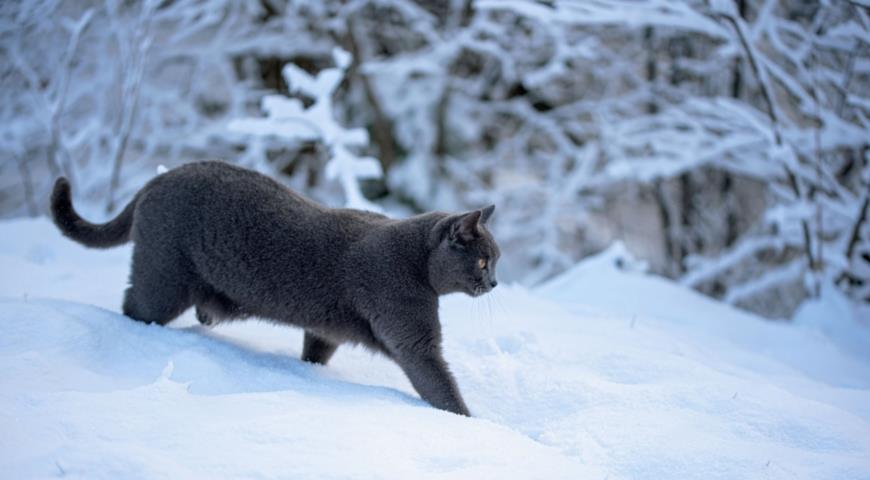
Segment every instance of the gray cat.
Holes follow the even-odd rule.
[[[149,181],[116,218],[104,224],[92,224],[81,218],[72,207],[69,182],[62,177],[56,181],[50,203],[54,221],[64,235],[88,247],[107,248],[134,241],[130,278],[123,305],[124,314],[140,322],[165,324],[193,305],[202,324],[253,316],[302,327],[305,331],[302,360],[325,365],[341,343],[361,344],[396,361],[422,398],[438,408],[464,415],[470,414],[442,355],[438,296],[458,291],[477,297],[494,288],[499,249],[485,225],[495,206],[462,214],[428,213],[400,221],[358,210],[326,208],[295,193],[266,176],[224,163],[207,162],[184,165]]]

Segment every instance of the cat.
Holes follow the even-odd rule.
[[[198,319],[205,324],[254,316],[304,328],[302,360],[325,365],[341,343],[359,344],[387,356],[399,365],[421,397],[434,407],[462,415],[470,415],[441,351],[442,334],[438,314],[439,296],[459,291],[477,297],[496,287],[496,268],[501,253],[486,225],[496,206],[458,214],[431,212],[400,220],[365,211],[321,206],[261,174],[222,162],[190,163],[159,175],[146,184],[116,218],[104,224],[93,224],[81,218],[72,206],[70,184],[63,176],[56,181],[51,198],[52,220],[64,235],[90,248],[108,248],[134,241],[129,284],[123,302],[123,313],[134,320],[165,325],[193,305]]]

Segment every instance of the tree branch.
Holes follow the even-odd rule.
[[[743,19],[736,18],[733,14],[724,12],[717,15],[729,22],[734,28],[751,68],[756,75],[771,123],[771,127],[774,137],[774,142],[778,148],[783,148],[781,129],[781,122],[770,83],[765,72],[756,57],[756,53],[748,38]],[[813,270],[817,270],[818,266],[812,250],[812,239],[809,226],[806,220],[801,220],[801,226],[804,243],[804,248],[809,267]],[[798,200],[802,200],[804,196],[799,184],[799,180],[788,164],[783,161],[783,166],[790,186]]]

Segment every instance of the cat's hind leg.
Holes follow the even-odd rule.
[[[324,365],[329,361],[337,349],[337,345],[306,331],[304,337],[302,360],[307,362]]]
[[[134,248],[133,258],[130,277],[130,285],[126,290],[123,305],[123,313],[134,320],[164,325],[178,316],[192,304],[186,275],[182,275],[170,268],[164,268],[169,262],[161,262],[159,258],[153,258],[144,250],[140,248]]]

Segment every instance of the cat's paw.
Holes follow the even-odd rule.
[[[200,324],[207,326],[212,326],[216,324],[215,318],[210,314],[201,308],[197,306],[195,313],[196,317]]]

